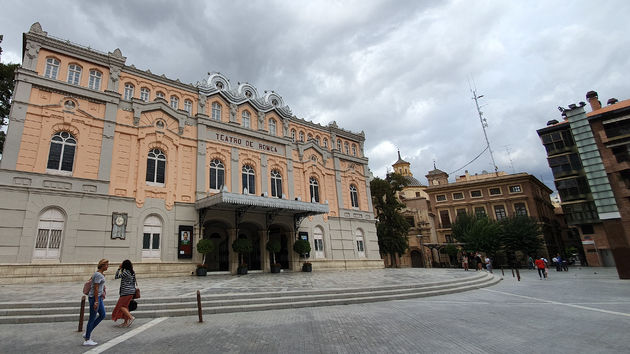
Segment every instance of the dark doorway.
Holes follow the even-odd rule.
[[[281,249],[276,255],[276,262],[280,264],[282,269],[289,269],[289,254],[288,243],[289,237],[288,235],[289,231],[285,230],[282,226],[272,225],[269,230],[269,240],[279,240],[281,245]],[[273,261],[270,254],[270,261]]]
[[[411,252],[411,261],[412,267],[416,268],[420,268],[424,267],[424,264],[422,255],[419,251],[415,250]]]
[[[243,255],[243,259],[247,266],[248,270],[262,270],[261,263],[261,259],[260,240],[258,234],[255,232],[249,232],[247,233],[243,233],[239,234],[239,238],[245,238],[250,239],[252,246],[252,252],[248,254]]]
[[[214,251],[208,254],[205,263],[207,271],[229,271],[229,250],[228,237],[225,231],[226,227],[222,224],[209,222],[204,225],[204,239],[210,239],[214,245]]]

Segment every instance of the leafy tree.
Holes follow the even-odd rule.
[[[501,220],[500,223],[502,229],[501,242],[506,252],[509,261],[512,266],[516,266],[516,252],[521,251],[527,254],[536,254],[542,245],[542,240],[539,236],[541,232],[538,222],[533,218],[526,216],[513,216]]]
[[[385,179],[375,178],[370,182],[370,186],[374,207],[376,211],[377,223],[377,232],[379,248],[382,255],[390,255],[391,266],[395,266],[395,258],[406,251],[408,246],[407,234],[410,226],[400,211],[406,206],[398,200],[397,195],[407,184],[407,180],[402,175],[394,173],[389,173]]]
[[[501,225],[495,221],[485,216],[479,216],[464,214],[460,214],[451,226],[452,236],[459,242],[464,243],[464,249],[468,251],[481,251],[494,258],[496,254],[501,248]]]
[[[0,153],[2,155],[5,138],[5,134],[2,128],[7,123],[11,105],[11,100],[14,88],[14,77],[15,71],[19,64],[6,64],[0,63]],[[0,36],[0,44],[2,41],[2,36]],[[0,47],[0,53],[3,51]]]
[[[214,251],[215,247],[214,243],[209,239],[200,239],[196,247],[198,252],[204,255],[203,256],[202,264],[205,264],[206,256],[208,253],[212,253]]]

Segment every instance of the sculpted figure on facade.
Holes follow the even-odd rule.
[[[285,119],[287,118],[283,119],[283,136],[288,136],[289,134],[288,129],[289,131],[289,119]]]
[[[33,59],[37,58],[38,53],[41,47],[39,44],[31,43],[33,42],[28,42],[26,46],[26,60],[24,64],[24,67],[28,69],[34,70],[35,68],[36,61]]]
[[[257,111],[258,121],[258,129],[260,130],[264,130],[264,119],[265,113],[260,111],[258,113]]]
[[[237,105],[233,103],[230,103],[230,122],[236,122]]]

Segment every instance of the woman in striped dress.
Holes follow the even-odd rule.
[[[136,292],[136,279],[132,264],[130,260],[126,260],[121,263],[115,275],[115,279],[121,279],[120,290],[120,297],[112,313],[112,319],[115,323],[118,319],[123,318],[124,322],[119,326],[124,327],[129,327],[135,319],[131,314],[129,310],[129,304]]]

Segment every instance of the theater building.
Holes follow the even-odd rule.
[[[275,257],[285,270],[298,270],[304,260],[291,249],[296,238],[306,238],[313,247],[308,259],[316,269],[382,268],[368,181],[368,160],[364,155],[364,133],[355,133],[339,128],[334,121],[325,127],[296,117],[276,91],[261,91],[246,82],[235,85],[222,74],[214,72],[195,84],[187,84],[128,65],[120,49],[105,53],[48,36],[36,22],[23,37],[23,64],[18,68],[4,153],[0,166],[0,263],[4,264],[0,274],[5,278],[17,277],[9,268],[21,265],[22,276],[37,278],[43,264],[56,264],[47,271],[75,275],[104,257],[113,262],[131,259],[138,269],[157,275],[189,274],[202,259],[194,247],[200,237],[214,240],[215,250],[205,258],[208,271],[235,273],[239,262],[230,244],[239,237],[251,239],[254,251],[244,257],[250,271],[269,271],[272,257],[264,247],[269,240],[279,239],[282,249]]]

